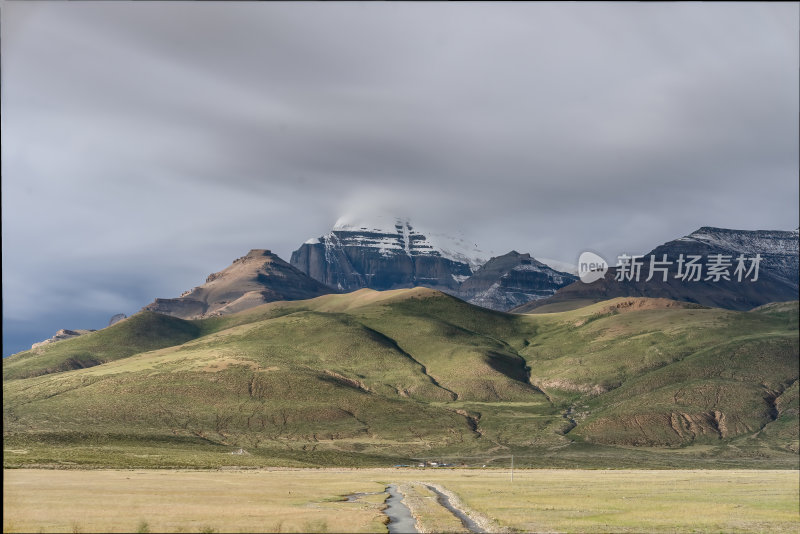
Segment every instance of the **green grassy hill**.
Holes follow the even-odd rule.
[[[181,344],[200,335],[200,327],[196,324],[180,319],[150,312],[142,312],[107,328],[69,340],[49,344],[13,355],[3,360],[3,380],[23,378],[89,367],[126,357],[142,352]]]
[[[798,466],[798,303],[771,304],[748,313],[711,309],[660,299],[620,298],[568,312],[514,316],[480,308],[427,288],[378,292],[367,290],[303,301],[271,303],[233,315],[190,321],[144,312],[101,331],[12,356],[3,361],[5,463],[7,467],[41,464],[131,466],[309,465],[383,465],[432,456],[519,455],[533,465],[628,466]]]

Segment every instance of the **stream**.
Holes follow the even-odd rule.
[[[415,518],[414,520],[409,509],[402,501],[402,496],[397,489],[397,485],[391,484],[385,489],[390,495],[386,502],[387,507],[383,512],[388,516],[390,520],[387,526],[389,534],[403,534],[408,533],[413,534],[417,534]]]
[[[451,504],[449,497],[434,487],[426,484],[426,487],[437,495],[437,500],[440,505],[444,507],[459,519],[467,530],[473,533],[484,533],[485,531],[474,521],[462,511]]]

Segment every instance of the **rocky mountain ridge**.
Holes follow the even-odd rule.
[[[796,300],[798,296],[798,231],[752,231],[705,227],[659,246],[644,256],[643,275],[639,281],[616,281],[617,270],[613,266],[603,278],[591,284],[580,283],[575,275],[552,268],[548,263],[514,251],[490,258],[473,243],[463,239],[425,232],[412,226],[407,219],[362,223],[342,217],[327,235],[306,241],[292,256],[293,266],[266,249],[254,249],[224,270],[208,275],[205,284],[186,291],[177,298],[159,298],[142,309],[176,317],[190,319],[233,313],[271,301],[307,299],[330,293],[349,292],[366,286],[378,290],[419,286],[437,289],[476,305],[491,309],[521,313],[567,309],[615,297],[643,297],[666,298],[709,306],[740,310],[746,310],[771,302]],[[646,280],[651,255],[675,260],[681,256],[723,254],[735,260],[740,253],[750,258],[760,255],[759,279],[753,282],[730,280],[686,282],[676,278],[676,265],[671,266],[667,281]],[[52,338],[33,344],[34,348],[93,331],[62,329]],[[125,318],[124,314],[116,314],[109,322],[109,326]]]
[[[530,300],[550,296],[559,288],[575,280],[574,276],[554,269],[526,255],[526,259],[515,251],[505,255],[491,258],[476,245],[464,239],[426,231],[412,225],[408,219],[383,217],[371,220],[344,217],[339,219],[328,234],[307,241],[291,255],[291,264],[311,277],[339,291],[347,292],[363,288],[382,290],[422,286],[441,290],[475,304],[497,310],[505,310]]]
[[[93,329],[86,330],[86,329],[75,330],[67,329],[60,329],[52,337],[37,343],[33,343],[31,347],[32,350],[57,342],[81,336],[96,331]]]
[[[528,302],[552,296],[558,289],[576,281],[577,277],[571,274],[558,271],[537,260],[527,253],[521,254],[516,251],[512,251],[507,254],[492,258],[460,285],[459,290],[453,294],[473,304],[487,308],[505,311]]]
[[[642,257],[641,274],[638,280],[617,280],[619,270],[612,266],[602,279],[589,284],[578,281],[560,289],[551,297],[525,304],[511,311],[522,313],[574,307],[617,297],[647,297],[666,298],[709,306],[738,310],[748,310],[767,303],[794,300],[798,298],[799,261],[798,244],[798,231],[754,230],[756,231],[703,227],[685,236],[660,245]],[[704,267],[709,260],[713,260],[719,253],[730,265],[727,271],[729,279],[707,279],[708,271],[703,269],[699,280],[682,279],[678,262],[681,257],[699,256]],[[749,277],[743,276],[741,282],[734,273],[739,255],[744,255],[745,266],[749,269],[758,254],[758,277],[754,282],[755,268]],[[668,262],[666,282],[661,272],[648,281],[652,257],[661,262],[665,256]]]

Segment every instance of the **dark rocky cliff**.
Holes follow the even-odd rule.
[[[398,219],[391,225],[353,225],[337,224],[331,232],[319,238],[307,241],[291,255],[292,266],[330,287],[343,291],[351,291],[362,288],[381,290],[422,286],[445,290],[457,290],[461,281],[472,275],[472,268],[480,260],[437,246],[431,237],[416,230],[407,220]]]

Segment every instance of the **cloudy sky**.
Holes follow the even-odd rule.
[[[155,298],[176,296],[253,248],[271,248],[285,259],[306,239],[324,234],[341,214],[379,208],[441,231],[460,231],[487,250],[503,253],[511,249],[574,263],[580,251],[591,249],[612,257],[621,252],[643,252],[704,225],[749,229],[795,229],[798,223],[798,4],[569,4],[246,3],[6,2],[2,3],[2,223],[4,356],[65,328],[101,328],[117,312],[131,314]]]

